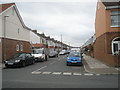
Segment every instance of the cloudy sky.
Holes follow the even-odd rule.
[[[60,41],[61,39],[61,35],[62,33],[62,38],[64,43],[69,44],[73,46],[80,46],[84,44],[94,33],[95,32],[95,28],[94,23],[95,25],[95,21],[96,1],[98,0],[94,0],[91,2],[88,0],[90,2],[78,1],[68,1],[62,1],[58,2],[54,1],[50,2],[46,1],[47,2],[33,2],[35,1],[27,2],[16,2],[17,7],[22,17],[24,22],[29,28],[38,30],[38,32],[42,33],[43,31],[46,35],[56,39]]]

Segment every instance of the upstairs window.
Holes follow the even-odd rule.
[[[111,14],[111,26],[114,27],[120,27],[120,18],[119,20],[120,16],[120,11],[112,11]]]

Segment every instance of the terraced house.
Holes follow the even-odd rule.
[[[0,10],[1,10],[0,13],[0,25],[2,25],[0,29],[0,56],[1,54],[0,59],[2,61],[7,60],[7,59],[12,57],[14,54],[22,52],[31,52],[31,46],[29,42],[30,36],[30,29],[26,26],[25,25],[16,6],[15,3],[10,3],[8,4],[0,4],[1,9]]]
[[[38,33],[37,30],[31,30],[30,33],[30,42],[32,46],[32,48],[43,48],[47,47],[47,40],[45,35],[43,34]]]
[[[96,39],[94,45],[94,57],[107,63],[113,66],[120,66],[120,18],[119,20],[120,16],[120,5],[119,0],[114,0],[118,2],[111,2],[108,0],[98,0],[96,12],[95,29],[95,33]]]

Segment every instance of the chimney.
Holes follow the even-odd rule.
[[[37,33],[37,30],[31,30],[35,33]]]

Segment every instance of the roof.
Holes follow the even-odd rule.
[[[2,13],[6,10],[12,7],[13,5],[16,12],[21,23],[23,27],[29,30],[32,30],[26,26],[25,25],[22,19],[22,17],[21,17],[19,12],[15,4],[16,3],[7,3],[3,4],[0,4],[0,13]]]
[[[120,0],[101,0],[104,5],[107,6],[119,6],[120,4]]]
[[[41,44],[32,44],[33,47],[43,47],[45,45]]]
[[[15,3],[8,3],[6,4],[0,4],[0,13],[4,11],[13,5],[15,5]]]

